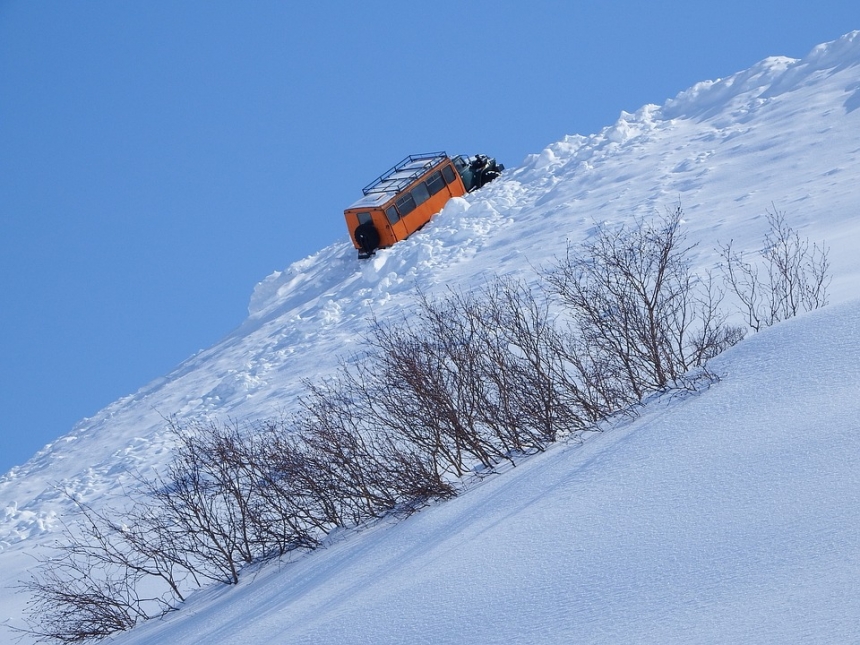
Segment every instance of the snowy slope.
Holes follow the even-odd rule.
[[[292,564],[271,570],[237,589],[221,589],[193,601],[183,612],[118,639],[123,645],[280,644],[521,643],[850,643],[860,638],[860,538],[857,533],[860,478],[860,302],[856,301],[770,329],[729,351],[713,365],[725,378],[708,391],[683,401],[656,401],[639,420],[588,439],[584,445],[558,446],[454,500],[432,508],[396,525],[371,528]]]
[[[827,576],[844,612],[856,574],[857,542],[835,523],[858,526],[848,503],[860,493],[850,475],[852,417],[842,415],[859,383],[849,360],[858,356],[856,334],[842,334],[857,316],[856,306],[845,305],[756,337],[721,360],[727,375],[722,384],[694,400],[664,405],[635,424],[591,439],[584,448],[559,449],[457,500],[392,528],[378,527],[239,590],[209,592],[213,606],[195,598],[194,610],[169,622],[191,634],[205,623],[223,626],[224,643],[255,642],[283,631],[285,642],[388,642],[376,622],[427,626],[428,642],[445,642],[465,633],[503,640],[504,629],[521,624],[518,640],[561,642],[588,624],[591,642],[620,640],[650,626],[648,638],[673,640],[698,624],[702,643],[727,629],[742,630],[746,595],[759,601],[758,623],[798,602],[826,623],[835,617],[809,600],[825,590],[803,571]],[[304,378],[321,374],[357,348],[370,313],[387,318],[409,305],[413,289],[476,284],[497,272],[532,276],[532,268],[563,252],[567,239],[583,239],[599,221],[624,220],[683,204],[688,239],[699,242],[697,262],[704,269],[716,265],[715,244],[733,239],[740,248],[756,249],[765,230],[763,214],[774,203],[804,235],[831,245],[834,303],[860,298],[860,190],[860,32],[818,47],[801,61],[773,57],[727,79],[699,84],[661,106],[646,106],[593,136],[572,136],[550,146],[472,197],[453,200],[421,233],[361,264],[345,239],[263,280],[253,292],[247,322],[217,345],[192,357],[168,375],[103,410],[0,479],[0,570],[7,585],[22,577],[27,553],[53,540],[66,507],[53,486],[57,481],[98,507],[131,486],[130,471],[162,465],[171,451],[163,417],[260,418],[290,408]],[[0,588],[0,620],[18,621],[23,598]],[[165,627],[148,625],[127,642],[200,642],[190,635],[147,636]],[[814,381],[804,380],[815,353],[841,360],[844,374],[819,364]],[[263,613],[271,630],[241,633],[243,611]],[[663,604],[688,618],[660,627]],[[555,629],[548,619],[565,610],[578,616]],[[809,487],[796,487],[783,476],[800,468]],[[798,411],[779,427],[767,423],[782,409]],[[393,632],[390,642],[421,641],[413,632]],[[804,634],[798,620],[785,622],[789,639]],[[701,597],[692,592],[695,578],[707,581]],[[822,525],[819,551],[808,548]],[[716,565],[731,554],[729,570]],[[735,539],[753,545],[741,553]],[[681,515],[684,503],[698,514]],[[760,514],[774,523],[753,522]]]

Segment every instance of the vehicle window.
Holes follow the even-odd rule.
[[[385,211],[388,221],[392,224],[396,223],[400,218],[399,214],[394,206],[389,206]]]
[[[441,191],[444,188],[445,184],[442,177],[441,172],[437,171],[432,174],[425,182],[430,195],[434,195]]]
[[[398,212],[400,213],[401,217],[405,216],[413,210],[416,205],[411,193],[407,193],[398,198],[395,204]]]
[[[416,206],[420,205],[429,199],[430,194],[426,185],[422,181],[412,189],[411,193],[415,202]]]
[[[455,172],[450,165],[446,165],[446,166],[442,168],[442,173],[445,180],[447,184],[453,183],[455,179]]]
[[[357,214],[358,220],[360,225],[372,221],[371,213],[367,212],[361,212]]]

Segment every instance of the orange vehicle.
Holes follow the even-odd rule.
[[[372,256],[378,248],[384,248],[404,239],[425,225],[435,213],[439,212],[451,197],[461,196],[495,179],[504,168],[486,155],[449,158],[444,151],[409,156],[381,175],[362,190],[364,196],[344,211],[347,226],[360,260]]]

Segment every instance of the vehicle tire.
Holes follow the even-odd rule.
[[[366,222],[357,227],[354,232],[355,242],[359,245],[360,255],[364,257],[368,257],[373,254],[376,249],[379,248],[380,240],[379,234],[372,222]]]

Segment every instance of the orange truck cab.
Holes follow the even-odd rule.
[[[409,156],[381,175],[363,189],[363,196],[344,211],[347,227],[360,259],[368,258],[379,248],[387,247],[407,237],[425,225],[435,213],[439,212],[451,197],[461,196],[496,178],[504,168],[492,159],[483,155],[449,158],[444,151]]]

